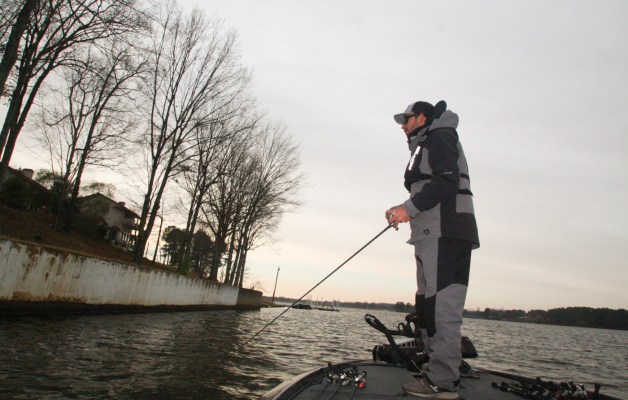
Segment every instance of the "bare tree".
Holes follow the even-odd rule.
[[[6,0],[2,2],[2,6],[0,9],[0,45],[3,50],[7,47],[8,38],[10,37],[19,14],[24,5],[24,0]]]
[[[223,257],[226,251],[233,248],[228,244],[234,242],[246,190],[249,186],[248,181],[253,175],[253,165],[250,160],[251,153],[248,149],[256,143],[251,132],[247,137],[246,147],[234,142],[229,148],[225,158],[228,162],[227,166],[228,174],[217,175],[216,184],[210,187],[203,201],[201,210],[203,214],[203,224],[209,228],[214,238],[214,243],[210,271],[210,279],[217,280]],[[229,262],[225,272],[225,277],[230,267]]]
[[[253,111],[253,105],[247,106],[248,102],[241,102],[242,106],[232,111],[225,107],[226,114],[221,120],[217,120],[197,130],[194,139],[196,143],[194,149],[196,153],[188,158],[189,163],[185,165],[182,186],[188,195],[187,218],[183,248],[183,256],[178,270],[183,270],[189,258],[192,238],[195,231],[202,204],[211,186],[215,184],[221,176],[228,175],[231,163],[230,157],[234,148],[243,147],[246,142],[242,140],[252,129],[259,119]]]
[[[286,132],[284,127],[278,124],[269,123],[262,127],[261,141],[255,159],[254,178],[240,227],[235,270],[229,276],[230,284],[242,287],[243,283],[247,253],[264,239],[270,237],[277,228],[283,214],[300,205],[297,196],[305,177],[300,173],[297,146]]]
[[[214,234],[214,257],[210,275],[210,279],[216,279],[222,259],[226,258],[224,282],[234,285],[242,286],[245,269],[247,252],[266,239],[270,238],[277,227],[282,215],[300,204],[296,198],[304,179],[299,170],[299,164],[296,146],[283,127],[277,124],[266,123],[256,126],[254,134],[249,135],[247,146],[231,156],[232,165],[231,174],[220,178],[217,184],[210,189],[204,208],[204,221]]]
[[[40,0],[31,14],[18,51],[18,63],[11,83],[10,100],[0,135],[0,153],[2,157],[0,164],[0,184],[6,177],[6,172],[17,139],[40,88],[51,72],[60,66],[73,64],[74,56],[81,46],[92,44],[102,39],[116,36],[123,32],[131,31],[142,25],[137,13],[133,9],[134,0],[89,0],[78,2],[63,0]]]
[[[222,33],[219,25],[211,24],[200,11],[195,10],[188,14],[183,14],[174,3],[167,3],[156,19],[149,52],[152,58],[151,72],[144,85],[146,98],[149,104],[148,130],[142,141],[147,152],[147,171],[146,186],[139,225],[139,231],[134,253],[135,263],[140,261],[157,215],[161,199],[167,185],[180,170],[186,160],[185,155],[195,153],[192,147],[196,145],[192,138],[197,129],[220,119],[221,111],[236,100],[248,82],[248,72],[240,66],[235,49],[235,32]]]
[[[57,212],[54,222],[55,227],[64,216],[64,229],[69,232],[72,222],[72,217],[81,186],[83,173],[88,165],[105,166],[115,166],[117,157],[125,146],[127,133],[131,128],[132,122],[127,111],[132,103],[132,94],[136,89],[133,80],[140,73],[141,63],[136,62],[130,54],[133,50],[123,43],[110,42],[107,46],[100,48],[94,46],[87,51],[82,62],[66,68],[63,81],[65,86],[42,102],[39,115],[40,122],[39,139],[44,148],[48,148],[52,158],[57,158],[57,162],[63,169],[59,172],[63,177],[61,192],[56,209],[64,212]]]

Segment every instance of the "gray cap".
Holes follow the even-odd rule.
[[[406,108],[405,112],[398,114],[394,115],[394,120],[399,124],[403,124],[403,117],[405,116],[418,115],[422,113],[429,119],[432,117],[434,109],[433,105],[427,102],[421,101],[416,102],[412,103]]]

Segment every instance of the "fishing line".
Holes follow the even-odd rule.
[[[386,231],[394,225],[390,224],[383,230],[370,240],[346,260],[341,264],[337,267],[324,278],[292,304],[276,317],[241,345],[238,347],[242,348],[257,336],[294,306],[306,296],[310,293],[332,275],[354,257],[379,237]]]

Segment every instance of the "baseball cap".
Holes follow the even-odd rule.
[[[417,115],[422,113],[429,119],[431,118],[434,110],[434,106],[428,102],[420,101],[412,103],[406,108],[405,112],[398,114],[394,115],[394,120],[399,124],[403,124],[403,116],[408,115]]]

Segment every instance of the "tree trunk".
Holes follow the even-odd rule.
[[[216,281],[218,280],[218,269],[219,271],[222,255],[225,250],[226,244],[223,237],[216,236],[215,241],[214,249],[210,274],[210,279]]]
[[[77,168],[77,173],[73,187],[70,200],[68,205],[68,209],[65,217],[64,226],[64,231],[68,232],[71,230],[73,218],[74,209],[76,205],[78,196],[79,194],[81,181],[84,168],[87,162],[88,155],[90,150],[90,145],[92,132],[91,129],[82,152],[78,167]]]
[[[243,280],[246,261],[246,259],[248,251],[245,246],[243,253],[240,259],[240,264],[238,267],[238,272],[237,287],[242,288],[243,286]]]
[[[6,82],[14,65],[17,60],[19,47],[21,38],[27,26],[33,12],[38,4],[38,0],[26,0],[22,8],[19,13],[15,23],[12,28],[6,44],[4,47],[4,54],[0,63],[0,97],[3,97]]]
[[[149,211],[151,199],[151,195],[155,181],[155,177],[157,173],[157,164],[153,164],[148,182],[148,186],[145,194],[140,217],[138,233],[133,253],[133,261],[138,264],[140,263],[142,256],[147,236],[145,232]]]
[[[236,246],[235,241],[236,230],[234,229],[231,235],[230,240],[229,250],[226,269],[224,282],[229,283],[230,283],[230,279],[233,263],[233,257],[234,251]]]
[[[59,225],[65,211],[66,215],[70,210],[63,210],[68,206],[66,203],[64,208],[64,205],[70,184],[70,178],[72,165],[74,161],[74,155],[76,151],[75,143],[73,143],[71,152],[66,164],[66,170],[64,175],[62,179],[61,185],[60,192],[56,200],[55,215],[53,221],[52,227],[56,230]]]
[[[17,125],[17,111],[21,106],[21,100],[18,98],[12,97],[2,129],[0,132],[0,155],[4,155],[6,150],[7,140],[11,132],[13,126]],[[0,187],[6,179],[8,171],[8,160],[7,163],[0,163]],[[19,103],[17,105],[14,103]],[[12,153],[12,147],[11,150]]]
[[[188,215],[188,219],[187,221],[183,244],[183,255],[179,269],[181,269],[185,260],[189,259],[192,245],[192,241],[202,202],[202,196],[205,191],[202,190],[206,183],[206,171],[205,169],[200,182],[197,181],[197,184],[191,197],[192,201]]]
[[[51,70],[47,67],[40,77],[37,80],[30,93],[26,103],[22,110],[21,108],[24,92],[20,97],[18,101],[14,103],[12,98],[11,106],[15,105],[16,108],[7,112],[7,116],[11,113],[11,119],[6,119],[0,137],[0,144],[4,145],[2,156],[0,163],[0,186],[6,178],[10,161],[14,148],[17,139],[40,87]],[[15,91],[20,92],[17,86]],[[5,134],[7,135],[6,139],[4,137]],[[6,140],[6,145],[3,141]]]

